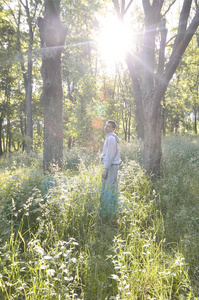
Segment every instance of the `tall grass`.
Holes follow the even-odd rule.
[[[176,244],[184,256],[195,286],[196,293],[198,294],[198,283],[199,245],[199,185],[198,181],[199,175],[199,138],[196,136],[190,136],[188,135],[182,136],[175,135],[165,138],[163,148],[162,172],[161,179],[156,184],[156,189],[160,195],[160,199],[158,206],[162,213],[164,218],[165,230],[165,237],[168,245],[172,246]]]
[[[22,159],[20,155],[11,161],[3,161],[0,170],[1,187],[0,191],[1,205],[1,212],[0,235],[1,239],[0,256],[0,299],[57,299],[83,299],[88,300],[123,299],[165,299],[195,299],[189,273],[189,265],[186,259],[186,251],[181,250],[177,236],[172,239],[172,233],[166,232],[171,229],[167,223],[167,214],[168,208],[162,199],[165,190],[161,190],[163,179],[159,181],[155,187],[145,175],[135,158],[140,161],[140,150],[136,143],[121,150],[122,161],[119,173],[120,197],[120,206],[118,215],[108,219],[100,219],[99,214],[100,191],[102,166],[98,163],[98,156],[76,150],[76,155],[70,151],[65,154],[65,160],[67,168],[62,174],[57,173],[50,177],[45,177],[41,171],[41,161],[35,164],[34,160],[26,166],[26,160]],[[173,246],[168,249],[168,243]],[[133,161],[130,156],[132,150]],[[166,177],[166,168],[163,172]]]

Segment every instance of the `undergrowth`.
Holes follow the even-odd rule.
[[[182,135],[174,135],[166,138],[163,142],[163,155],[161,171],[162,170],[161,178],[157,182],[155,188],[158,192],[160,196],[160,200],[158,203],[158,207],[161,211],[164,219],[165,232],[165,236],[167,243],[172,248],[175,244],[179,248],[186,261],[189,272],[191,276],[196,294],[199,295],[199,288],[198,284],[199,274],[199,242],[199,186],[198,182],[199,174],[199,140],[198,136]]]
[[[100,219],[99,214],[100,188],[102,167],[99,163],[99,156],[80,151],[70,152],[65,152],[65,168],[62,174],[57,173],[48,177],[43,175],[41,168],[41,162],[27,157],[28,163],[20,154],[12,159],[0,161],[0,174],[1,186],[0,190],[1,210],[0,235],[1,239],[0,256],[0,299],[23,299],[34,300],[53,299],[57,300],[72,299],[98,300],[113,299],[121,300],[128,299],[142,300],[149,299],[196,299],[194,294],[193,279],[196,275],[195,264],[197,260],[197,247],[196,243],[197,231],[197,221],[187,223],[190,217],[196,217],[196,211],[192,212],[187,202],[191,200],[192,208],[197,210],[197,198],[193,199],[197,192],[196,178],[185,185],[188,180],[188,174],[196,169],[197,159],[197,142],[190,143],[189,158],[182,150],[183,142],[185,148],[186,140],[167,141],[164,152],[162,172],[162,177],[154,186],[145,175],[138,163],[141,159],[141,151],[136,143],[125,148],[121,149],[122,160],[119,172],[119,180],[120,190],[118,215],[107,219]],[[175,176],[181,176],[182,167],[177,152],[181,151],[184,165],[191,164],[182,170],[186,179],[173,180]],[[175,162],[171,158],[171,150],[176,159],[179,169],[174,166]],[[175,182],[180,182],[178,193]],[[184,188],[180,195],[180,185]],[[183,225],[183,217],[187,222]],[[132,150],[133,161],[130,154]],[[182,210],[183,204],[186,209]],[[195,148],[191,150],[192,144]]]

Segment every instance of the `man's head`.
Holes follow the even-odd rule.
[[[107,135],[109,132],[113,132],[115,130],[116,126],[116,122],[112,120],[108,120],[105,125],[104,130],[104,131]]]

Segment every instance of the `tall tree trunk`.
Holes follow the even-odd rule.
[[[26,0],[26,3],[25,8],[28,22],[29,30],[29,40],[28,59],[28,70],[26,92],[26,139],[27,137],[26,143],[26,147],[27,151],[30,151],[32,148],[33,132],[32,113],[32,71],[33,65],[32,56],[33,36],[32,22],[31,21],[28,3],[28,1]]]
[[[20,119],[20,128],[23,139],[22,146],[22,151],[26,150],[25,149],[25,139],[23,125],[23,119],[21,114]]]
[[[125,113],[122,112],[122,117],[123,129],[125,137],[125,141],[127,141],[127,125],[126,127],[127,123],[126,120]]]
[[[152,175],[153,176],[158,176],[158,175],[160,171],[160,163],[162,155],[161,142],[161,106],[160,104],[155,108],[152,107],[150,102],[149,101],[145,101],[145,105],[143,106],[144,126],[144,150],[143,157],[144,167],[148,174]],[[152,102],[155,96],[155,94],[152,99]],[[150,99],[151,101],[151,96]]]
[[[0,156],[4,155],[3,154],[2,143],[2,129],[3,119],[4,118],[0,117]]]
[[[143,161],[145,170],[151,175],[155,174],[159,174],[159,167],[162,154],[161,145],[161,132],[160,113],[161,109],[159,99],[154,98],[158,96],[154,94],[155,76],[155,38],[159,19],[160,15],[151,15],[151,8],[149,8],[145,2],[146,7],[144,7],[145,11],[145,32],[144,36],[143,57],[143,62],[144,68],[143,72],[142,99],[142,111],[144,131],[144,142]]]
[[[10,102],[10,97],[11,87],[9,83],[9,79],[7,78],[5,93],[6,100],[7,112],[6,116],[7,118],[7,128],[6,145],[6,151],[11,152],[11,130],[10,113],[10,108],[11,110]]]
[[[197,107],[196,102],[195,100],[194,107],[194,131],[196,135],[197,133]]]
[[[32,147],[33,133],[32,113],[32,58],[32,54],[30,51],[28,54],[28,71],[29,75],[28,76],[28,80],[26,96],[26,148],[28,152],[30,151]]]
[[[55,1],[45,0],[45,13],[44,18],[38,18],[38,24],[40,33],[42,52],[42,60],[41,73],[43,80],[43,88],[41,98],[44,110],[44,138],[43,163],[44,171],[51,171],[51,168],[54,164],[60,168],[62,168],[63,150],[63,119],[62,114],[63,100],[61,68],[61,55],[62,53],[67,31],[62,25],[59,18],[59,13],[60,1]]]
[[[131,108],[130,110],[128,122],[128,142],[130,142],[131,134]]]
[[[17,48],[19,53],[20,59],[21,68],[23,76],[26,95],[25,99],[26,105],[26,143],[24,140],[23,145],[23,151],[25,146],[26,146],[27,151],[30,151],[32,147],[33,130],[32,119],[32,64],[33,66],[32,57],[33,33],[30,15],[29,12],[28,1],[26,0],[26,6],[21,0],[20,2],[23,6],[26,11],[29,29],[29,39],[28,60],[28,70],[26,71],[25,67],[24,56],[21,49],[21,35],[20,31],[21,21],[21,7],[19,7],[18,17],[17,30]]]
[[[7,135],[6,148],[8,152],[11,152],[11,129],[10,118],[10,114],[8,111],[7,116]]]

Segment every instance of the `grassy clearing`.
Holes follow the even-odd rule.
[[[143,173],[138,163],[141,159],[140,150],[137,144],[126,146],[122,148],[122,161],[119,173],[120,191],[120,210],[117,217],[102,220],[99,216],[100,182],[101,167],[98,157],[78,150],[65,153],[67,169],[61,174],[55,174],[49,178],[43,176],[41,169],[41,161],[19,155],[11,159],[2,161],[0,167],[1,230],[0,265],[0,299],[42,299],[82,299],[95,300],[115,299],[119,300],[130,299],[140,300],[151,299],[196,299],[197,290],[192,279],[196,277],[197,221],[183,224],[183,219],[188,220],[192,213],[187,201],[183,196],[191,194],[190,200],[197,210],[197,198],[193,199],[193,195],[197,196],[197,190],[196,179],[188,184],[190,172],[196,171],[197,157],[196,153],[199,149],[198,141],[184,140],[180,139],[168,139],[164,149],[163,172],[162,177],[154,186]],[[181,182],[178,188],[174,176],[181,176],[182,165],[178,159],[178,150],[182,154],[184,166],[184,172],[187,176],[179,198]],[[176,155],[176,162],[179,167],[179,173],[175,164],[175,160],[171,160],[171,152]],[[186,238],[191,234],[191,229],[195,232],[190,239]],[[182,151],[183,146],[188,148],[187,152]],[[131,154],[134,160],[130,160]],[[186,203],[186,209],[182,209]]]

